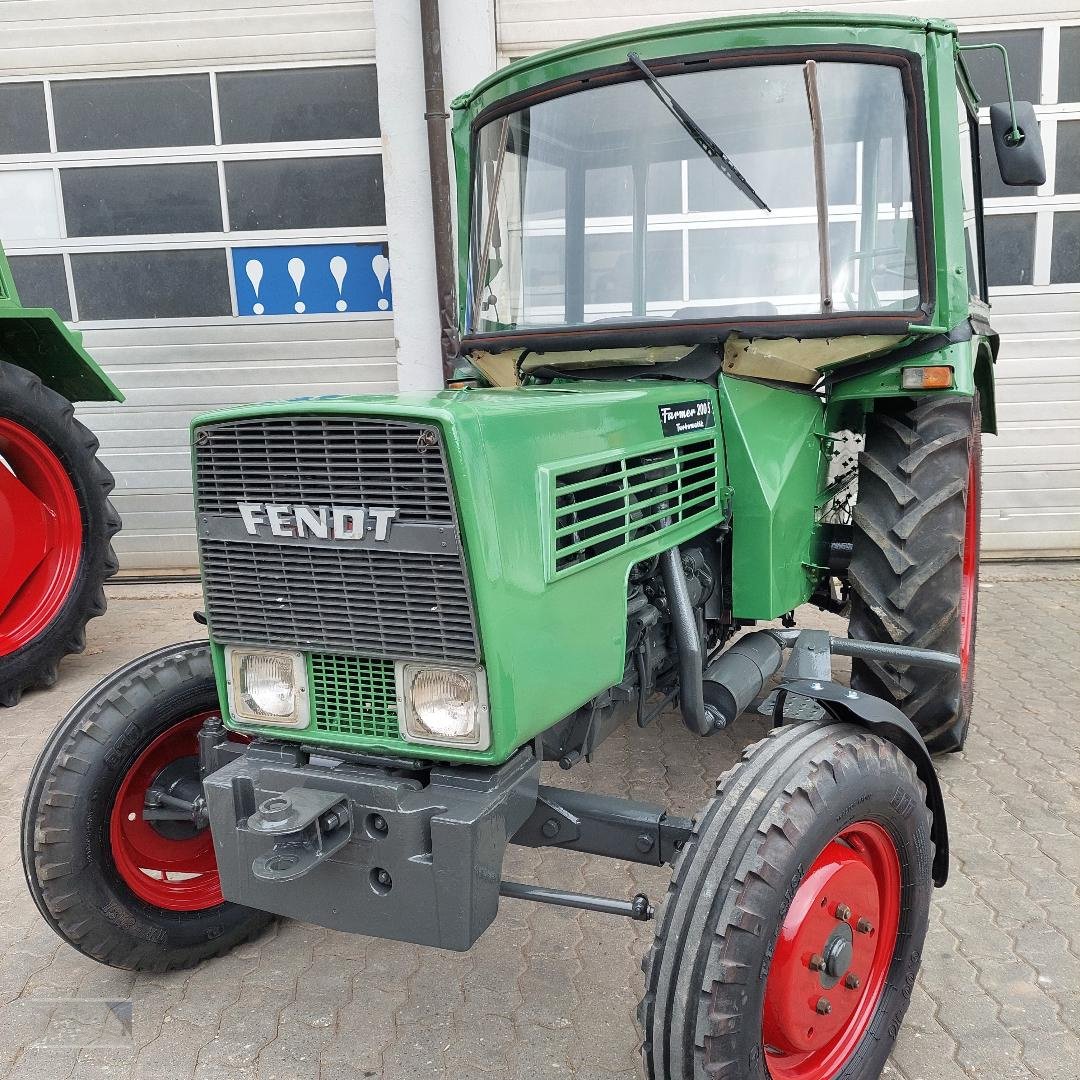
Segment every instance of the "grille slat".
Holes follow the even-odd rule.
[[[215,639],[223,643],[291,647],[319,654],[335,653],[342,663],[366,656],[369,663],[408,658],[476,662],[480,655],[465,562],[459,551],[415,551],[386,546],[279,544],[200,535],[200,550],[208,616]],[[394,521],[457,528],[456,512],[440,432],[426,425],[364,417],[276,417],[222,423],[199,428],[195,444],[197,512],[206,517],[239,517],[238,502],[262,503],[391,506],[399,511]]]

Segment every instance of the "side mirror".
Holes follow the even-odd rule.
[[[994,147],[1001,176],[1004,183],[1010,186],[1037,186],[1046,182],[1045,162],[1038,123],[1032,103],[1018,100],[1015,104],[1015,129],[1012,109],[1008,101],[991,105],[989,110]]]

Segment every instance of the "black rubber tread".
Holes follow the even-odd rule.
[[[94,434],[75,418],[73,403],[44,385],[35,375],[11,363],[0,361],[0,415],[16,422],[45,442],[65,466],[76,491],[82,515],[83,547],[76,580],[65,603],[50,624],[36,638],[8,656],[0,656],[0,706],[15,706],[26,689],[50,687],[56,682],[59,662],[67,655],[84,651],[86,622],[106,613],[106,600],[103,585],[120,568],[111,541],[121,526],[121,519],[108,497],[115,484],[111,474],[96,457],[100,445]]]
[[[882,402],[867,420],[865,447],[859,458],[858,497],[853,516],[853,548],[849,574],[851,597],[849,636],[958,653],[960,648],[960,602],[969,466],[973,456],[977,470],[981,470],[981,433],[978,397],[943,395],[916,400],[898,399]],[[907,713],[933,753],[961,750],[970,720],[973,695],[974,659],[965,676],[929,668],[858,660],[852,663],[852,684],[856,689],[888,700]]]
[[[120,669],[84,696],[51,734],[32,772],[23,809],[21,836],[23,869],[30,892],[42,916],[63,939],[90,958],[114,967],[149,972],[184,969],[224,953],[258,935],[274,916],[228,902],[200,912],[167,911],[143,901],[126,886],[112,862],[108,837],[110,811],[124,775],[149,742],[179,719],[219,707],[208,644],[198,641],[170,646],[140,658]]]
[[[720,779],[717,790],[676,863],[653,943],[643,961],[647,990],[637,1013],[644,1033],[642,1053],[649,1080],[769,1080],[761,1040],[762,999],[769,962],[786,911],[808,866],[838,831],[857,820],[875,819],[892,834],[901,858],[904,902],[899,945],[886,990],[866,1038],[836,1080],[877,1080],[907,1008],[919,962],[929,914],[933,849],[925,792],[909,759],[896,747],[850,724],[784,726],[745,751],[739,764]]]

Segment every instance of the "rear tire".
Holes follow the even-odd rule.
[[[57,678],[57,666],[64,656],[85,650],[85,624],[107,610],[103,583],[119,569],[110,541],[122,524],[108,497],[115,484],[112,476],[97,459],[98,441],[74,416],[73,404],[23,369],[0,360],[0,498],[0,526],[6,535],[0,537],[0,706],[15,706],[26,689],[52,686]],[[43,507],[50,526],[49,552],[32,570],[25,561],[31,517],[41,517]],[[3,581],[20,586],[12,597],[3,588]]]
[[[783,727],[744,753],[741,763],[724,776],[677,862],[653,945],[645,957],[646,995],[639,1008],[646,1075],[655,1080],[877,1080],[896,1039],[918,970],[929,914],[933,847],[924,792],[911,761],[896,747],[852,725],[802,725]],[[818,972],[807,959],[827,954],[830,966]]]
[[[41,914],[60,936],[85,955],[110,966],[145,971],[183,969],[224,953],[261,932],[273,916],[221,899],[210,829],[165,822],[155,828],[139,815],[147,782],[167,767],[190,765],[198,750],[194,735],[204,714],[218,714],[219,705],[208,645],[196,642],[160,649],[113,674],[80,701],[50,737],[32,773],[22,817],[22,860],[28,887]]]
[[[938,650],[962,656],[962,672],[955,673],[922,667],[858,660],[852,663],[852,687],[886,699],[905,712],[919,730],[932,753],[961,750],[970,723],[974,686],[974,649],[977,612],[981,486],[981,430],[978,394],[974,398],[949,395],[882,402],[867,420],[865,448],[859,459],[858,498],[854,512],[853,548],[849,574],[851,588],[850,637]]]

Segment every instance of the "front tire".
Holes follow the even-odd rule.
[[[877,1080],[897,1037],[920,962],[932,890],[930,816],[914,766],[897,747],[849,724],[786,726],[748,750],[739,765],[724,777],[678,861],[654,942],[645,959],[646,995],[640,1007],[646,1075],[653,1080]]]
[[[970,723],[975,675],[974,653],[977,613],[981,493],[981,432],[978,394],[973,397],[950,395],[883,402],[867,421],[865,450],[860,454],[857,503],[853,515],[853,547],[849,575],[851,587],[850,635],[855,638],[944,651],[961,657],[961,672],[861,660],[852,662],[852,687],[895,704],[912,720],[933,753],[962,750]]]
[[[161,649],[119,670],[86,695],[54,731],[33,770],[22,816],[22,860],[28,887],[43,917],[62,938],[85,955],[110,966],[143,971],[163,971],[190,967],[252,938],[272,919],[271,915],[222,900],[210,828],[192,823],[144,821],[141,814],[148,788],[156,782],[172,791],[198,789],[198,731],[205,717],[218,714],[218,697],[207,644],[196,642]]]

